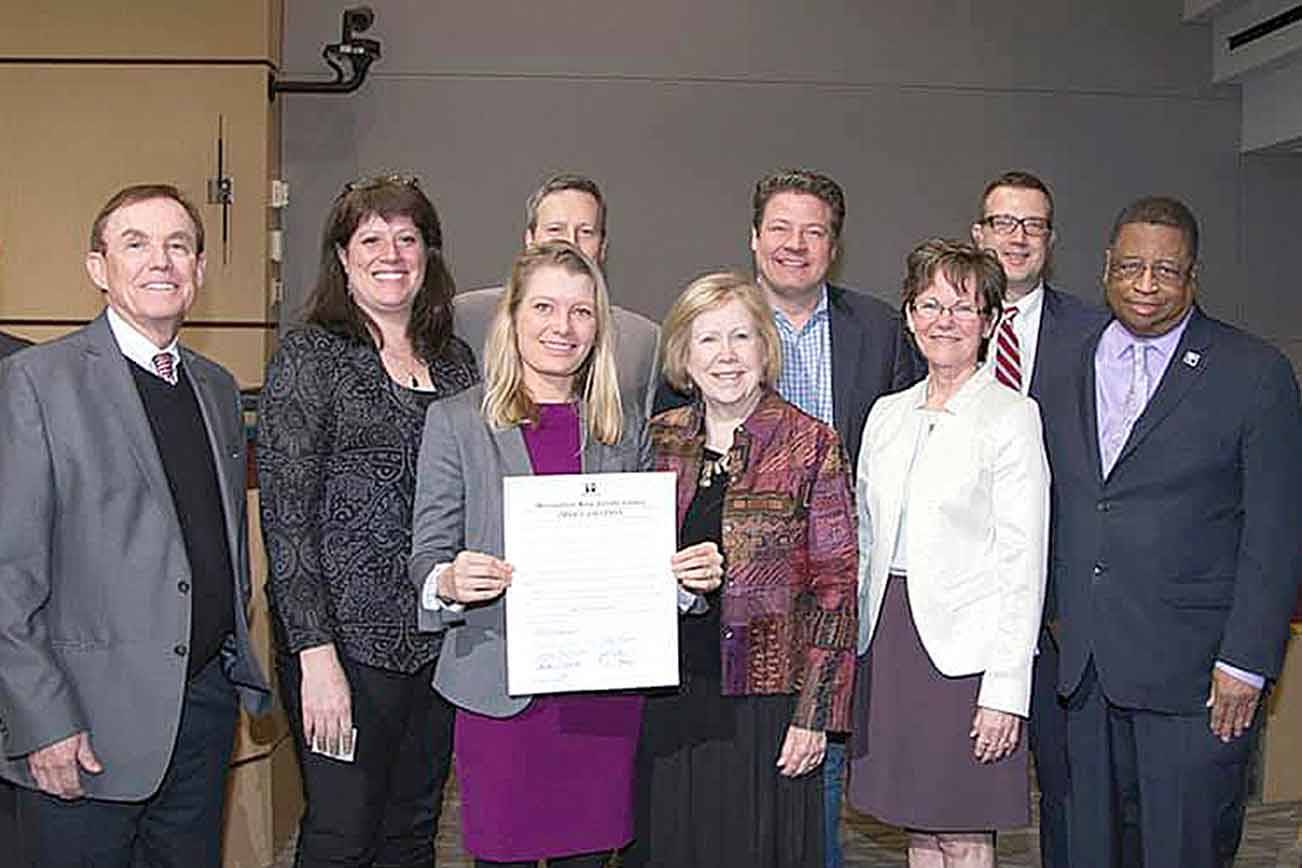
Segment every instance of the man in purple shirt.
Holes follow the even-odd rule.
[[[1225,868],[1231,864],[1241,836],[1246,775],[1258,733],[1263,690],[1279,672],[1300,570],[1298,541],[1302,528],[1302,421],[1296,380],[1287,359],[1265,342],[1205,315],[1196,305],[1198,226],[1190,210],[1177,200],[1148,196],[1124,208],[1112,227],[1104,275],[1106,298],[1114,318],[1088,345],[1070,382],[1043,397],[1045,428],[1054,479],[1051,561],[1059,602],[1061,653],[1059,688],[1068,705],[1068,750],[1071,769],[1071,864],[1085,868],[1113,868],[1121,863],[1121,828],[1136,823],[1145,868]],[[1138,817],[1122,818],[1118,805],[1138,808]]]

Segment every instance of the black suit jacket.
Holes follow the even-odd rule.
[[[846,448],[852,474],[856,471],[863,430],[869,410],[879,396],[911,386],[925,375],[925,366],[906,334],[899,314],[887,304],[866,294],[829,284],[827,288],[831,344],[834,427]],[[654,413],[686,404],[691,398],[674,391],[662,380],[657,390]]]
[[[29,341],[21,338],[0,332],[0,358],[7,356],[23,348],[31,345]]]
[[[1105,696],[1118,705],[1171,713],[1198,713],[1208,696],[1211,669],[1217,659],[1269,677],[1278,676],[1300,572],[1299,539],[1302,534],[1302,418],[1296,380],[1287,359],[1263,341],[1195,311],[1163,377],[1106,479],[1100,475],[1093,357],[1099,335],[1086,342],[1072,388],[1045,395],[1044,421],[1053,473],[1051,571],[1057,588],[1061,629],[1060,693],[1071,695],[1093,657]]]
[[[1042,307],[1029,390],[1029,395],[1041,405],[1043,415],[1044,397],[1065,389],[1073,389],[1073,377],[1078,374],[1085,347],[1111,317],[1105,308],[1091,304],[1071,294],[1054,289],[1046,285],[1043,291]],[[1057,617],[1056,591],[1051,575],[1045,594],[1044,618],[1047,623]],[[1049,458],[1052,467],[1053,457],[1050,453]]]

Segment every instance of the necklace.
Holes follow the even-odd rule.
[[[400,380],[404,378],[408,381],[412,390],[421,388],[418,374],[424,367],[420,360],[414,356],[399,358],[393,353],[381,351],[381,355],[386,367],[390,372],[394,379]]]
[[[718,459],[704,459],[698,481],[698,487],[707,488],[712,485],[715,476],[726,474],[729,468],[729,459],[730,453],[725,452]]]

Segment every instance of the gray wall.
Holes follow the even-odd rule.
[[[838,276],[844,282],[894,300],[907,250],[928,234],[965,235],[985,179],[1009,167],[1029,168],[1047,178],[1059,198],[1057,274],[1060,285],[1093,299],[1107,224],[1125,201],[1147,192],[1173,192],[1188,201],[1204,222],[1204,306],[1283,343],[1302,359],[1302,311],[1289,249],[1302,234],[1302,157],[1240,157],[1238,90],[1211,87],[1210,31],[1181,23],[1182,0],[948,0],[750,0],[661,0],[653,4],[564,0],[543,4],[496,0],[443,4],[412,0],[372,0],[385,55],[362,90],[349,97],[285,96],[285,166],[294,194],[287,221],[287,292],[300,299],[315,271],[320,223],[338,186],[355,175],[390,170],[417,172],[443,215],[452,270],[463,288],[499,282],[520,242],[522,200],[547,172],[581,170],[601,180],[611,204],[610,269],[615,300],[658,319],[687,280],[704,269],[748,263],[749,194],[756,177],[783,165],[805,165],[830,173],[846,187],[849,209]],[[286,70],[297,78],[321,72],[320,45],[337,38],[340,3],[288,0]]]

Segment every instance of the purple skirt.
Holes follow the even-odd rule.
[[[867,654],[860,659],[856,676],[855,703],[848,797],[853,808],[896,826],[934,832],[984,831],[1029,825],[1029,784],[1025,724],[1015,753],[1000,761],[982,765],[973,756],[973,742],[969,736],[982,676],[947,677],[936,669],[920,641],[908,602],[906,578],[890,576],[876,629]]]
[[[537,697],[521,714],[501,720],[458,709],[455,727],[455,766],[460,789],[463,845],[473,856],[490,861],[526,861],[617,849],[631,840],[633,825],[633,766],[638,740],[643,701],[640,696],[623,694],[573,694]]]

